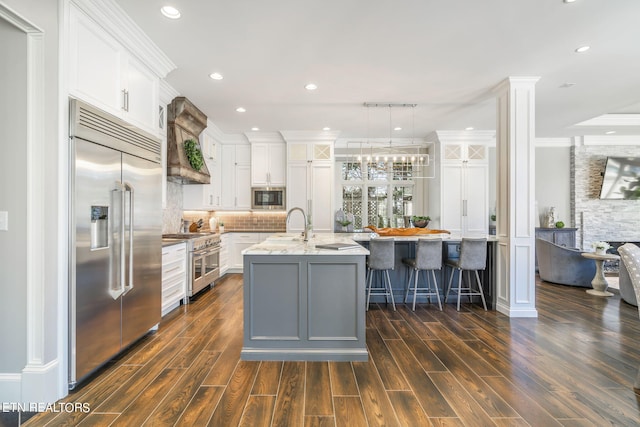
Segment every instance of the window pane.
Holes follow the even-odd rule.
[[[413,178],[412,166],[410,162],[393,162],[393,180],[399,181],[410,180]]]
[[[343,186],[343,195],[342,193],[343,204],[342,208],[345,213],[350,213],[354,215],[354,229],[362,229],[363,207],[363,192],[361,186]]]
[[[342,179],[349,181],[362,181],[363,177],[362,176],[362,166],[360,162],[342,162]]]
[[[376,186],[374,187],[367,187],[368,197],[368,223],[379,228],[386,227],[388,226],[388,213],[387,208],[388,190],[388,186]]]
[[[367,163],[368,171],[368,180],[387,180],[388,178],[387,166],[385,162],[381,161],[379,162],[371,162]]]
[[[404,217],[413,215],[413,186],[394,186],[393,193],[392,208],[393,206],[393,215],[392,226],[397,227],[404,227],[405,225]]]

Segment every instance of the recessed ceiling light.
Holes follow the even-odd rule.
[[[466,127],[465,130],[469,131],[474,130],[474,127]]]
[[[222,74],[218,73],[219,72],[214,72],[209,75],[210,78],[214,80],[222,80],[223,78]]]
[[[604,133],[608,135],[612,134],[614,134],[617,132],[615,131],[608,131]]]
[[[172,19],[178,19],[182,16],[179,10],[171,6],[163,6],[161,9],[161,13],[166,17]]]
[[[394,131],[398,131],[402,130],[402,127],[394,127]]]
[[[305,89],[309,90],[310,91],[316,90],[319,87],[314,83],[309,83],[305,85]]]
[[[566,82],[564,83],[558,87],[562,88],[569,88],[575,85],[575,83],[570,82]]]
[[[332,129],[329,127],[323,127],[323,129],[321,130],[325,131],[329,131]]]
[[[254,131],[258,131],[261,130],[257,127],[252,127],[251,130]]]
[[[577,53],[582,53],[588,51],[590,48],[590,46],[582,46],[575,49],[576,54]]]
[[[564,0],[564,3],[572,3],[576,1],[577,0]]]
[[[247,112],[245,111],[247,110],[243,107],[237,107],[235,111],[241,113]]]

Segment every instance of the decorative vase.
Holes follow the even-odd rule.
[[[218,228],[220,234],[224,233],[224,225],[219,225]]]

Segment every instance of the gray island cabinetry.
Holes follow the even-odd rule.
[[[367,361],[368,357],[365,339],[365,259],[369,251],[347,238],[329,233],[319,234],[305,243],[297,234],[281,234],[272,236],[263,242],[243,250],[244,266],[244,337],[241,358],[245,360]],[[329,243],[342,243],[354,245],[349,249],[323,249],[316,246]]]

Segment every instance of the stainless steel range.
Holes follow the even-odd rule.
[[[220,236],[216,233],[179,233],[177,234],[164,234],[162,239],[186,239],[188,256],[188,275],[187,280],[188,286],[187,293],[188,297],[192,297],[196,294],[210,285],[220,276]]]

